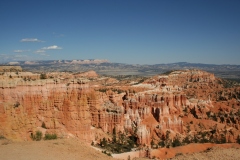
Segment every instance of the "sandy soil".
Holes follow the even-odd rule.
[[[0,140],[0,160],[15,160],[13,159],[22,160],[113,160],[114,158],[108,156],[88,146],[76,139],[63,139],[44,141],[22,142],[12,142],[5,139],[6,140]]]

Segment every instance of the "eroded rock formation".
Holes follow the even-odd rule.
[[[46,73],[46,79],[41,79],[41,75],[27,72],[2,72],[0,76],[0,133],[9,139],[30,140],[30,134],[38,130],[44,133],[55,133],[60,137],[66,137],[73,136],[89,142],[93,141],[97,143],[105,136],[107,137],[106,133],[131,137],[136,137],[136,143],[141,146],[146,145],[150,147],[163,145],[166,146],[178,141],[185,143],[196,141],[209,141],[213,138],[217,142],[222,141],[231,142],[235,142],[239,133],[239,87],[229,88],[224,87],[224,82],[216,78],[213,74],[198,70],[186,70],[182,71],[174,71],[165,75],[155,76],[148,79],[141,83],[129,83],[124,85],[117,80],[111,78],[111,84],[108,78],[104,77],[100,77],[93,71],[81,74],[62,73]],[[116,137],[107,136],[110,142],[112,140],[116,141]],[[124,142],[124,138],[118,141]],[[118,82],[122,86],[117,86]]]

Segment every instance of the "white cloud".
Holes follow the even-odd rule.
[[[17,53],[28,52],[31,50],[14,50],[13,52]]]
[[[42,50],[51,50],[58,49],[62,49],[62,48],[56,45],[52,45],[54,46],[44,47],[43,46]]]
[[[40,50],[36,50],[35,53],[45,53],[45,50],[39,49]]]
[[[45,42],[36,38],[23,38],[25,39],[21,39],[20,42]]]
[[[24,51],[22,50],[14,50],[15,53],[22,53]]]

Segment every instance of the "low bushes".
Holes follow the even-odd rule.
[[[57,135],[55,134],[45,134],[44,140],[50,140],[57,139]]]
[[[35,134],[31,133],[31,136],[30,136],[33,141],[39,141],[43,139],[46,140],[50,140],[57,139],[57,134],[45,134],[45,135],[44,139],[42,136],[42,132],[40,131],[36,131]]]
[[[0,135],[0,139],[4,139],[6,138],[2,135]]]
[[[42,132],[40,131],[36,131],[36,133],[35,134],[31,133],[31,139],[34,141],[40,141],[42,138]]]

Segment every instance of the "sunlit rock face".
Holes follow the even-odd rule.
[[[52,79],[29,81],[15,79],[15,80],[3,81],[1,82],[2,86],[0,90],[0,103],[2,122],[1,128],[8,137],[15,139],[29,139],[29,134],[36,130],[44,124],[44,128],[51,132],[55,132],[62,136],[68,136],[68,133],[86,140],[87,139],[91,138],[90,129],[91,122],[89,108],[86,95],[90,89],[87,83],[83,80],[75,80],[68,83],[61,83],[59,79]]]

